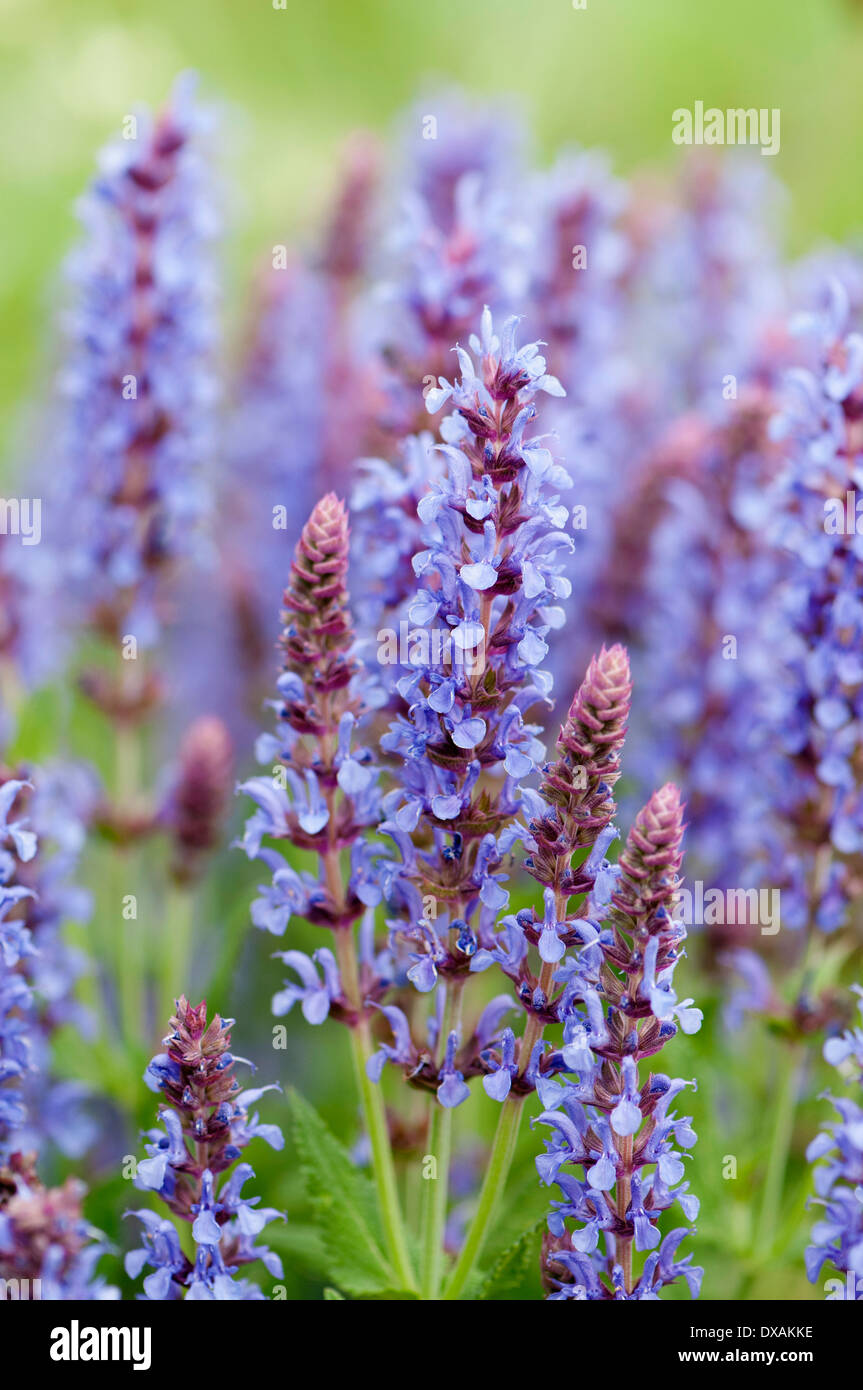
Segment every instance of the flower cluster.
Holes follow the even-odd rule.
[[[608,845],[606,831],[616,812],[612,791],[620,775],[620,756],[626,733],[632,689],[627,651],[618,644],[595,655],[572,703],[558,739],[559,759],[544,772],[540,795],[551,811],[530,825],[536,846],[526,867],[538,881],[554,891],[558,903],[594,885],[583,877],[575,887],[571,871],[571,861],[576,849],[591,849],[601,840]]]
[[[769,752],[761,720],[751,719],[741,728],[740,709],[756,709],[774,660],[763,630],[765,605],[775,590],[779,571],[777,557],[766,543],[764,498],[780,463],[768,436],[768,423],[775,399],[771,385],[753,384],[725,405],[721,420],[697,417],[671,430],[618,521],[614,550],[629,546],[635,532],[642,564],[632,563],[611,586],[612,607],[627,612],[638,684],[644,694],[643,713],[637,726],[632,769],[642,791],[670,773],[687,787],[688,811],[699,871],[720,883],[747,882],[754,833],[767,808],[752,766],[762,767]]]
[[[140,1190],[157,1193],[172,1216],[190,1224],[195,1251],[194,1261],[185,1253],[175,1222],[146,1207],[132,1213],[144,1226],[142,1247],[127,1254],[125,1264],[131,1279],[150,1269],[143,1282],[144,1296],[151,1301],[263,1299],[264,1295],[255,1283],[234,1277],[240,1267],[260,1259],[271,1276],[282,1277],[279,1257],[255,1241],[267,1224],[282,1213],[258,1206],[260,1198],[244,1196],[242,1189],[255,1174],[247,1162],[236,1163],[248,1143],[258,1136],[278,1150],[284,1143],[278,1126],[262,1123],[248,1110],[271,1086],[240,1091],[230,1046],[231,1021],[215,1016],[208,1022],[205,1001],[194,1008],[181,996],[163,1052],[152,1059],[144,1076],[149,1088],[165,1098],[160,1113],[161,1126],[147,1133],[147,1158],[138,1162],[135,1183]]]
[[[21,866],[33,858],[37,849],[36,837],[25,821],[9,818],[26,783],[9,777],[0,788],[0,827],[3,831],[0,852],[0,1159],[7,1157],[15,1146],[16,1132],[23,1126],[26,1116],[22,1093],[23,1079],[33,1066],[31,1031],[34,1027],[32,991],[21,967],[35,953],[31,935],[21,913],[21,904],[31,896],[31,890],[16,880]]]
[[[533,231],[518,198],[522,169],[519,125],[501,110],[478,110],[454,94],[442,94],[432,101],[433,116],[414,106],[404,124],[398,184],[385,209],[386,236],[381,249],[379,265],[372,264],[365,321],[370,345],[381,364],[385,404],[378,424],[385,438],[397,440],[418,427],[423,411],[423,394],[429,382],[445,371],[453,343],[467,338],[486,302],[497,313],[511,312],[528,298]]]
[[[689,1120],[671,1108],[687,1083],[659,1073],[640,1074],[639,1063],[657,1053],[678,1031],[695,1032],[702,1018],[690,999],[679,1001],[671,985],[674,968],[681,955],[685,928],[672,916],[681,863],[682,809],[678,789],[670,784],[655,793],[636,818],[619,859],[609,904],[581,920],[583,946],[555,974],[565,987],[558,1011],[564,1022],[563,1068],[573,1079],[545,1085],[541,1097],[548,1107],[538,1119],[555,1131],[537,1165],[543,1181],[559,1185],[562,1200],[554,1201],[545,1256],[551,1299],[654,1299],[662,1287],[683,1276],[696,1296],[703,1272],[677,1253],[689,1228],[679,1226],[662,1236],[658,1218],[676,1202],[690,1222],[698,1212],[698,1200],[689,1193],[681,1153],[696,1142]],[[635,1270],[633,1252],[648,1252],[640,1270]]]
[[[816,1281],[824,1264],[828,1263],[841,1273],[851,1277],[843,1296],[859,1301],[863,1298],[863,1153],[863,1109],[857,1100],[845,1096],[831,1097],[839,1119],[825,1126],[808,1147],[807,1158],[815,1164],[815,1204],[824,1209],[812,1229],[812,1243],[806,1251],[807,1272],[811,1283]],[[857,1027],[829,1039],[824,1046],[824,1058],[838,1070],[845,1081],[863,1082],[863,1029]],[[863,991],[858,985],[859,1007],[863,1013]]]
[[[428,546],[413,558],[418,585],[407,619],[427,641],[419,642],[395,688],[408,707],[382,739],[382,749],[396,756],[399,785],[385,797],[382,831],[392,837],[402,857],[401,870],[389,889],[400,914],[391,924],[394,941],[409,947],[412,960],[406,976],[421,993],[431,992],[440,977],[458,994],[469,975],[498,945],[494,929],[497,915],[507,904],[505,861],[525,829],[517,820],[530,801],[521,784],[545,758],[530,712],[546,703],[552,682],[542,668],[549,631],[563,619],[558,600],[569,595],[569,583],[560,571],[572,543],[563,529],[568,515],[557,494],[570,480],[533,428],[538,393],[560,394],[559,383],[547,374],[538,344],[516,347],[516,320],[508,320],[498,337],[487,310],[470,350],[458,349],[461,378],[453,385],[443,377],[426,398],[430,412],[450,401],[457,407],[441,429],[447,472],[426,494],[418,507]],[[479,1024],[464,1044],[472,1055],[454,1056],[460,1040],[456,1028],[436,1040],[442,1055],[413,1070],[414,1084],[433,1085],[446,1106],[466,1097],[465,1074],[485,1069],[477,1052]],[[518,1069],[510,1056],[506,1071]]]
[[[85,1301],[117,1299],[120,1292],[96,1273],[96,1266],[108,1248],[82,1215],[83,1184],[71,1177],[57,1189],[46,1189],[35,1174],[32,1158],[16,1153],[0,1169],[0,1281],[17,1291],[18,1298],[48,1301]]]
[[[94,1019],[78,998],[78,982],[94,969],[87,953],[66,941],[65,928],[71,922],[88,923],[92,912],[91,894],[78,882],[80,861],[97,802],[98,790],[92,771],[82,764],[64,762],[28,769],[28,785],[21,785],[14,802],[14,814],[23,818],[36,837],[35,853],[16,867],[14,884],[30,893],[22,898],[19,909],[32,951],[20,966],[33,994],[29,1037],[31,1067],[25,1082],[27,1120],[19,1141],[23,1149],[41,1149],[46,1140],[68,1155],[79,1156],[92,1144],[96,1128],[88,1110],[89,1088],[79,1081],[54,1076],[50,1047],[58,1028],[73,1026],[87,1039],[93,1035]]]
[[[49,1137],[68,1152],[80,1152],[92,1135],[77,1109],[81,1089],[71,1084],[53,1084],[49,1075],[40,1075],[48,1060],[47,1040],[54,1023],[70,1013],[68,957],[56,930],[64,907],[65,875],[79,845],[59,840],[53,857],[44,862],[44,850],[25,812],[32,810],[39,825],[45,824],[45,802],[33,794],[33,783],[6,776],[0,787],[0,1107],[0,1279],[18,1290],[18,1296],[49,1300],[85,1300],[117,1297],[117,1292],[96,1275],[95,1268],[106,1248],[81,1214],[84,1185],[71,1177],[60,1188],[46,1189],[35,1172],[35,1153],[23,1154],[23,1145]],[[28,878],[45,894],[38,898]],[[75,821],[71,821],[71,838],[75,843]]]
[[[860,306],[856,279],[850,267],[823,286],[812,267],[816,309],[786,325],[773,286],[751,322],[747,341],[735,334],[738,370],[721,401],[702,394],[698,411],[675,422],[648,463],[637,468],[633,490],[613,519],[612,540],[595,589],[602,630],[624,636],[632,650],[636,682],[646,696],[636,721],[632,766],[640,794],[670,775],[686,786],[695,870],[719,885],[772,885],[781,895],[783,925],[834,931],[847,920],[860,883],[860,584],[856,517],[849,518],[859,475],[860,336],[850,330]],[[802,997],[794,1003],[793,1029],[809,1033],[836,1014],[828,994],[815,1003]],[[740,954],[757,929],[738,922],[733,931],[713,927],[712,933],[750,975],[758,972],[758,961]]]
[[[211,446],[214,388],[211,373],[214,289],[209,250],[215,230],[199,143],[208,119],[195,108],[191,79],[179,80],[168,107],[155,119],[144,113],[128,117],[122,136],[104,152],[98,176],[79,210],[88,235],[68,264],[72,301],[67,315],[68,357],[59,384],[63,403],[53,497],[64,523],[63,584],[76,608],[72,615],[117,643],[130,632],[142,648],[154,646],[164,619],[163,578],[187,552],[204,504],[202,464]],[[130,716],[155,693],[139,687],[114,688],[92,676],[84,686],[101,707]]]
[[[361,297],[359,321],[371,325],[360,341],[371,363],[368,395],[375,403],[367,436],[374,455],[358,458],[354,466],[359,476],[350,493],[354,520],[354,605],[358,620],[370,630],[398,620],[413,596],[416,581],[411,561],[424,542],[416,509],[428,487],[442,476],[446,468],[425,425],[427,395],[450,362],[453,344],[468,339],[487,304],[497,316],[529,302],[535,232],[517,194],[523,173],[518,125],[502,110],[477,110],[453,93],[432,100],[433,116],[418,105],[409,113],[402,132],[398,192],[390,190],[380,217],[388,229],[380,262],[370,256],[368,288]],[[394,670],[388,665],[373,672],[386,689]]]
[[[255,925],[281,936],[294,912],[345,936],[366,908],[380,902],[380,889],[373,877],[370,850],[361,832],[380,821],[379,771],[368,748],[354,744],[355,729],[365,713],[347,594],[348,529],[346,508],[331,493],[319,501],[303,530],[291,568],[291,578],[284,595],[283,670],[278,682],[277,732],[257,740],[258,760],[273,764],[273,777],[255,777],[239,788],[254,799],[259,809],[247,822],[243,844],[249,856],[260,859],[273,870],[272,883],[252,907]],[[301,988],[291,984],[277,998],[278,1012],[285,1012],[299,998],[310,1021],[322,1022],[330,1011],[350,1022],[361,1003],[359,987],[352,979],[342,982],[336,960],[326,947],[315,954],[324,971],[322,986],[313,961],[297,952],[284,953],[283,962],[300,974]],[[279,852],[262,843],[268,837],[318,854],[321,878],[296,871]],[[350,852],[351,872],[343,883],[340,861],[342,851]]]
[[[777,846],[774,851],[788,880],[786,919],[795,925],[810,921],[831,932],[845,920],[849,903],[859,895],[863,844],[863,614],[863,541],[853,500],[862,481],[863,335],[850,329],[850,298],[840,280],[829,281],[814,312],[797,318],[792,327],[810,347],[809,364],[788,373],[783,409],[772,426],[786,460],[773,488],[771,540],[788,560],[771,619],[779,624],[780,672],[762,692],[763,719],[781,730],[783,758],[775,765],[769,786]]]
[[[317,505],[299,543],[286,596],[286,671],[280,682],[279,739],[263,739],[258,753],[285,776],[245,784],[260,808],[247,825],[245,848],[274,865],[273,887],[252,909],[258,924],[281,933],[293,913],[334,928],[338,952],[282,953],[297,976],[273,1002],[278,1013],[299,1002],[308,1021],[317,1024],[330,1014],[356,1025],[357,1010],[340,977],[345,933],[367,907],[359,942],[363,1010],[376,1007],[388,1032],[365,1064],[375,1083],[389,1061],[449,1111],[467,1099],[470,1079],[481,1075],[486,1095],[504,1104],[538,1089],[546,1121],[562,1132],[539,1167],[546,1182],[559,1179],[567,1197],[552,1223],[555,1241],[547,1256],[563,1291],[575,1286],[563,1267],[583,1254],[592,1268],[590,1297],[648,1297],[683,1273],[697,1292],[699,1273],[675,1253],[685,1231],[671,1231],[659,1252],[658,1216],[677,1200],[690,1220],[696,1211],[676,1148],[695,1142],[689,1123],[670,1108],[684,1084],[653,1074],[642,1084],[637,1065],[682,1029],[696,1031],[701,1012],[675,996],[670,981],[686,932],[670,913],[681,861],[682,809],[676,787],[664,787],[637,818],[617,870],[607,860],[632,689],[626,649],[605,646],[592,661],[559,736],[557,759],[549,764],[530,714],[550,701],[551,679],[541,667],[570,586],[562,571],[572,547],[557,491],[570,481],[533,426],[537,394],[560,395],[537,344],[517,347],[513,319],[497,335],[488,310],[469,350],[457,349],[461,377],[430,389],[426,407],[456,406],[441,429],[443,467],[418,504],[423,547],[412,559],[417,590],[407,613],[413,636],[393,691],[403,706],[380,743],[394,786],[358,811],[359,783],[336,733],[338,721],[359,712],[356,692],[370,683],[353,658],[345,588],[346,528],[343,511],[331,496]],[[526,850],[525,867],[543,887],[543,907],[507,915],[509,862],[519,842]],[[515,987],[463,1023],[463,991],[473,976],[498,967]],[[323,872],[317,884],[261,844],[266,835],[318,852]],[[339,850],[350,850],[354,871],[362,849],[364,897],[340,898]],[[360,832],[377,828],[397,846],[400,863],[369,852]],[[376,951],[373,908],[383,895],[388,909],[389,948]],[[410,992],[437,995],[430,1016],[422,1022]],[[528,1018],[520,1039],[504,1018],[519,1005]],[[638,1277],[633,1276],[632,1244],[652,1253]],[[559,1172],[567,1161],[585,1166],[583,1184]],[[563,1024],[563,1046],[544,1039],[545,1028]],[[565,1217],[587,1222],[571,1246]],[[542,769],[539,793],[525,781]],[[335,789],[346,795],[336,818]]]

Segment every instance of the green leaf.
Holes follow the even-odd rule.
[[[517,1155],[508,1180],[505,1199],[501,1202],[483,1259],[485,1269],[490,1270],[510,1247],[516,1244],[527,1229],[545,1218],[548,1208],[548,1190],[538,1184],[534,1153],[529,1151],[522,1156]]]
[[[326,1287],[323,1292],[323,1301],[345,1301],[344,1296],[337,1289],[330,1287]]]
[[[542,1234],[546,1223],[544,1217],[534,1223],[510,1246],[505,1250],[480,1287],[476,1295],[477,1299],[484,1301],[512,1301],[535,1300],[542,1296],[540,1270]]]
[[[359,1296],[359,1301],[420,1301],[420,1296],[416,1291],[394,1288],[389,1288]]]
[[[311,1105],[295,1091],[289,1091],[289,1101],[292,1118],[292,1135],[312,1212],[316,1219],[327,1255],[327,1268],[330,1278],[347,1294],[360,1297],[380,1295],[382,1291],[397,1289],[398,1281],[382,1251],[383,1241],[374,1188]]]
[[[281,1255],[289,1260],[293,1270],[315,1277],[327,1269],[328,1262],[328,1254],[317,1227],[311,1223],[292,1219],[277,1231],[272,1233],[271,1242]]]

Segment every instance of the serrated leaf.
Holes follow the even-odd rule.
[[[294,1091],[289,1091],[289,1101],[292,1118],[292,1133],[310,1205],[316,1218],[327,1254],[327,1273],[340,1289],[353,1296],[374,1295],[397,1287],[398,1282],[382,1250],[383,1244],[374,1188],[310,1103]]]
[[[542,1235],[546,1222],[544,1218],[534,1223],[511,1245],[504,1252],[479,1288],[476,1297],[483,1301],[505,1301],[534,1300],[541,1296],[540,1262]]]

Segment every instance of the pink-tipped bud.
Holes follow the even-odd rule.
[[[628,654],[624,646],[616,645],[602,650],[593,657],[585,677],[574,698],[558,740],[559,759],[549,770],[542,787],[542,793],[547,800],[559,807],[562,817],[572,819],[576,827],[598,833],[614,815],[614,804],[611,791],[620,774],[620,756],[625,738],[632,691]],[[581,838],[573,846],[586,842]]]
[[[229,732],[223,721],[216,716],[205,716],[194,721],[183,738],[180,753],[180,768],[170,805],[169,818],[175,846],[174,876],[180,881],[189,881],[199,870],[202,857],[215,846],[220,835],[231,792],[233,768],[233,751]]]
[[[575,849],[592,846],[615,815],[613,787],[620,775],[620,756],[625,738],[632,691],[628,653],[622,645],[615,645],[595,655],[574,698],[558,740],[559,759],[547,770],[540,789],[552,812],[531,824],[537,849],[527,865],[535,878],[556,890],[583,891],[584,885],[569,877],[569,864]]]
[[[653,794],[636,818],[619,859],[621,873],[613,899],[615,906],[638,926],[652,927],[656,912],[663,908],[669,913],[679,885],[679,876],[682,863],[682,849],[684,805],[678,787],[672,783],[668,783]]]
[[[558,741],[566,765],[575,769],[583,767],[589,779],[595,783],[602,780],[611,787],[620,775],[620,753],[623,746],[630,709],[632,686],[628,653],[624,646],[616,644],[609,648],[604,647],[592,658],[586,675],[574,698]]]
[[[356,666],[350,655],[354,634],[349,608],[346,578],[349,558],[349,527],[345,504],[330,492],[316,504],[298,542],[284,599],[285,630],[282,639],[286,668],[300,675],[309,691],[324,694],[348,685]]]

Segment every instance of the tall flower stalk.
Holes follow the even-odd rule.
[[[807,1275],[814,1285],[826,1263],[846,1278],[840,1292],[832,1296],[855,1301],[863,1301],[863,1203],[860,1198],[863,1181],[863,1110],[858,1093],[830,1095],[838,1118],[825,1124],[807,1149],[807,1159],[814,1164],[815,1196],[810,1203],[818,1209],[818,1218],[812,1228],[811,1243],[806,1252]],[[824,1059],[837,1069],[838,1076],[847,1084],[858,1086],[863,1082],[863,1028],[858,1026],[827,1040],[824,1047]],[[859,1007],[863,1013],[863,990],[855,985]]]
[[[272,885],[252,907],[255,925],[281,935],[294,912],[331,931],[334,950],[321,946],[312,958],[293,950],[281,953],[281,960],[298,976],[299,984],[289,981],[272,1002],[277,1015],[284,1015],[298,1000],[308,1021],[318,1025],[331,1013],[348,1026],[390,1255],[396,1273],[408,1289],[414,1285],[382,1102],[366,1073],[372,1051],[369,1002],[381,992],[373,958],[359,952],[355,929],[366,908],[380,900],[380,889],[371,879],[369,851],[361,832],[380,821],[378,772],[369,749],[351,746],[355,729],[365,713],[346,584],[349,536],[346,509],[332,493],[315,506],[298,543],[284,597],[283,670],[278,682],[277,733],[258,740],[258,758],[274,765],[272,778],[255,777],[241,786],[260,808],[247,823],[244,844],[248,855],[262,859],[273,871]],[[265,836],[318,855],[319,878],[295,871],[280,853],[262,844]]]
[[[37,840],[26,820],[13,818],[15,804],[26,784],[11,777],[5,781],[0,792],[0,816],[2,820],[2,877],[0,881],[0,1159],[6,1158],[14,1148],[16,1134],[26,1121],[23,1091],[25,1079],[33,1064],[35,1021],[35,1007],[32,990],[23,972],[23,965],[35,952],[32,936],[22,916],[21,908],[33,891],[17,881],[21,866],[32,860],[37,850]]]
[[[0,788],[0,1055],[0,1280],[6,1297],[7,1282],[19,1298],[75,1301],[117,1297],[117,1291],[94,1273],[106,1246],[84,1218],[81,1205],[86,1188],[72,1176],[59,1188],[46,1188],[36,1173],[36,1153],[22,1153],[23,1144],[50,1127],[49,1113],[58,1121],[60,1107],[51,1105],[49,1077],[42,1077],[37,1088],[36,1075],[45,1058],[40,1008],[49,1002],[30,972],[41,954],[35,930],[34,889],[22,880],[39,855],[39,841],[22,809],[33,784],[7,777]],[[51,878],[42,864],[42,877],[51,894]],[[47,922],[51,914],[51,901],[45,903]],[[41,1110],[31,1114],[34,1098]],[[70,1136],[67,1149],[76,1148]]]
[[[206,496],[203,468],[211,447],[215,292],[210,253],[216,227],[200,143],[209,118],[194,101],[194,79],[180,78],[165,109],[154,118],[144,111],[129,118],[121,136],[102,155],[100,171],[79,207],[86,234],[68,263],[70,302],[66,317],[67,358],[59,378],[62,408],[58,446],[67,465],[54,501],[65,508],[65,578],[74,616],[113,644],[116,660],[125,634],[134,635],[142,649],[152,648],[167,617],[165,583],[195,539]],[[109,716],[127,722],[137,719],[157,693],[154,676],[100,681],[95,674],[86,681],[87,692]]]
[[[554,1239],[545,1248],[546,1270],[557,1299],[653,1299],[663,1286],[685,1276],[693,1295],[699,1291],[702,1271],[676,1255],[688,1228],[676,1228],[662,1237],[658,1217],[676,1201],[689,1221],[697,1214],[698,1200],[689,1194],[681,1153],[696,1142],[688,1117],[679,1117],[670,1107],[687,1083],[652,1071],[645,1075],[640,1063],[659,1052],[679,1030],[695,1032],[702,1018],[690,999],[678,1001],[671,982],[686,933],[672,912],[682,859],[683,810],[677,788],[670,784],[655,793],[636,818],[619,861],[609,904],[592,927],[591,938],[559,974],[565,981],[563,1061],[572,1077],[538,1119],[555,1130],[537,1167],[545,1183],[557,1182],[563,1199],[554,1203],[548,1226]],[[582,1169],[583,1178],[569,1172],[569,1166]],[[572,1231],[567,1227],[568,1218],[580,1223]],[[636,1257],[648,1251],[640,1269]]]
[[[108,763],[104,791],[93,825],[112,846],[101,863],[104,888],[94,920],[98,956],[110,970],[111,982],[97,1000],[102,1034],[120,1034],[130,1056],[140,1055],[141,1035],[153,1026],[147,987],[159,973],[159,951],[145,959],[141,927],[123,906],[143,895],[136,848],[158,823],[157,792],[147,769],[156,749],[158,715],[171,680],[165,639],[174,624],[178,577],[199,556],[208,494],[206,476],[216,435],[213,420],[216,286],[211,252],[217,229],[204,150],[209,117],[194,98],[194,78],[181,76],[164,108],[154,116],[143,110],[127,117],[121,134],[101,155],[99,171],[78,207],[85,234],[67,264],[68,299],[63,320],[66,353],[58,377],[59,404],[48,514],[64,520],[46,536],[58,573],[56,601],[62,605],[65,627],[84,638],[78,687],[104,719]]]
[[[234,1277],[239,1268],[260,1259],[271,1276],[282,1277],[280,1258],[255,1240],[266,1225],[282,1213],[258,1206],[259,1198],[244,1196],[241,1189],[255,1176],[249,1162],[236,1162],[249,1141],[259,1136],[277,1150],[284,1142],[278,1126],[260,1123],[250,1108],[271,1086],[241,1090],[234,1072],[236,1061],[230,1050],[232,1020],[223,1020],[217,1013],[208,1021],[205,1001],[194,1007],[181,995],[162,1052],[152,1059],[144,1076],[149,1088],[164,1097],[159,1113],[160,1125],[147,1133],[147,1158],[138,1162],[135,1183],[140,1190],[157,1193],[170,1214],[166,1218],[148,1207],[131,1212],[143,1225],[142,1246],[126,1255],[126,1271],[133,1279],[149,1268],[142,1284],[147,1300],[261,1300],[265,1295],[255,1283]],[[187,1254],[176,1220],[190,1228],[194,1255]]]
[[[51,1047],[61,1027],[75,1027],[88,1041],[94,1037],[94,1017],[78,996],[90,988],[94,966],[89,956],[69,943],[65,930],[70,922],[87,923],[92,910],[90,895],[76,879],[97,792],[96,780],[86,767],[66,762],[45,767],[19,768],[12,778],[0,768],[0,792],[4,818],[12,817],[5,857],[3,918],[10,914],[2,955],[13,970],[3,983],[2,994],[15,1000],[15,1030],[20,1029],[17,1051],[24,1070],[19,1076],[26,1115],[16,1142],[22,1151],[41,1150],[47,1143],[70,1155],[81,1155],[95,1138],[95,1126],[88,1112],[89,1087],[78,1079],[57,1077]]]
[[[417,508],[424,494],[446,471],[427,426],[427,399],[434,399],[439,376],[447,372],[454,343],[468,341],[486,305],[500,318],[527,302],[534,231],[519,194],[524,170],[518,124],[502,109],[476,109],[455,93],[429,93],[426,105],[409,110],[401,128],[402,175],[386,201],[381,220],[385,229],[384,256],[370,258],[371,282],[362,301],[360,347],[370,359],[368,394],[376,406],[367,431],[366,455],[356,461],[357,480],[352,490],[354,603],[358,618],[377,629],[399,621],[414,593],[417,581],[410,562],[423,543]],[[398,668],[386,666],[374,672],[386,687]],[[425,111],[433,112],[434,138]]]
[[[487,309],[469,352],[457,349],[461,378],[452,386],[444,377],[425,399],[431,413],[450,401],[456,408],[441,430],[447,471],[418,505],[428,547],[413,558],[419,586],[407,618],[430,638],[396,686],[409,712],[396,720],[381,747],[399,757],[401,787],[388,796],[383,830],[393,837],[404,862],[393,896],[400,915],[390,923],[394,936],[412,950],[408,977],[421,994],[443,989],[426,1050],[411,1040],[405,1015],[392,1005],[387,1013],[398,1043],[391,1060],[402,1062],[413,1083],[435,1091],[444,1115],[434,1107],[428,1147],[438,1163],[439,1177],[428,1193],[425,1227],[425,1296],[435,1298],[439,1283],[453,1109],[468,1096],[467,1078],[480,1072],[500,1073],[490,1092],[504,1101],[515,1075],[522,1090],[532,1090],[533,1037],[530,1022],[518,1056],[511,1029],[494,1061],[486,1051],[500,1036],[500,1023],[510,1004],[504,995],[468,1027],[463,1018],[463,992],[476,966],[491,965],[496,914],[507,905],[505,861],[522,832],[517,819],[526,800],[521,785],[545,754],[529,712],[546,701],[551,682],[540,666],[548,648],[545,638],[559,614],[555,601],[569,592],[560,570],[572,543],[562,529],[568,514],[555,495],[570,479],[533,431],[537,394],[561,395],[559,383],[547,374],[538,344],[516,345],[516,320],[508,319],[498,337]],[[536,1007],[526,984],[521,995],[526,1008]]]
[[[508,921],[505,954],[497,961],[516,986],[521,1003],[530,1010],[520,1047],[521,1069],[510,1082],[502,1065],[485,1089],[505,1101],[476,1215],[448,1288],[449,1297],[457,1297],[482,1249],[504,1187],[515,1146],[524,1098],[529,1092],[523,1073],[535,1058],[540,1064],[533,1078],[541,1097],[546,1097],[553,1069],[562,1065],[561,1057],[550,1056],[544,1077],[541,1063],[546,1025],[560,1021],[562,1007],[568,1003],[567,992],[556,989],[556,972],[568,946],[585,939],[582,919],[601,870],[608,872],[603,855],[615,833],[610,826],[615,812],[613,788],[620,775],[620,757],[625,737],[632,689],[626,649],[616,645],[595,655],[572,703],[558,739],[558,759],[545,768],[530,834],[525,868],[544,888],[544,909],[541,928],[536,913],[523,913]],[[528,945],[536,946],[541,963],[538,979],[530,972],[527,961]],[[578,899],[578,907],[570,914],[571,899]]]

